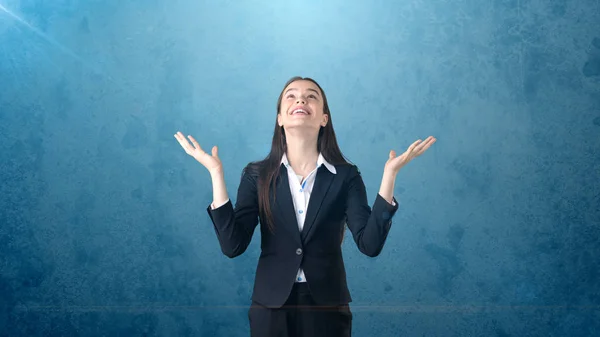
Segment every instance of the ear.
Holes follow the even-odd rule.
[[[282,114],[277,114],[277,122],[280,127],[282,126],[281,115]]]
[[[324,114],[323,116],[323,120],[322,121],[321,126],[324,127],[326,126],[328,122],[328,118],[329,116],[328,114]]]

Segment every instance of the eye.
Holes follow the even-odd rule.
[[[287,98],[293,98],[296,97],[292,94],[289,94],[288,93]]]
[[[312,94],[307,97],[315,99],[318,98],[314,95]]]

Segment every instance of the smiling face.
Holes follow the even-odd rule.
[[[284,89],[277,118],[279,126],[283,126],[285,130],[296,129],[311,129],[318,132],[320,128],[325,126],[328,121],[328,115],[324,113],[324,98],[318,86],[313,82],[306,80],[299,80],[291,83]]]

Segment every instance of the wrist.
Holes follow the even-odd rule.
[[[213,180],[216,179],[222,178],[224,175],[224,173],[222,167],[220,167],[213,169],[209,170],[210,175]]]
[[[385,166],[383,174],[384,178],[393,179],[394,181],[396,177],[399,171],[400,170],[396,170],[386,167]]]

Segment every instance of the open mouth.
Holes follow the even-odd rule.
[[[306,110],[302,108],[297,108],[293,110],[292,109],[291,115],[309,115],[310,113]]]

